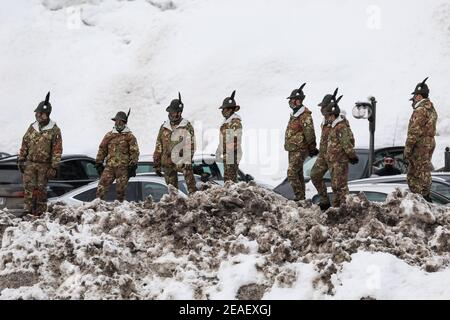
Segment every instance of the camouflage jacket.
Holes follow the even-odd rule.
[[[316,147],[316,139],[314,129],[313,120],[310,112],[304,105],[301,109],[294,114],[291,113],[291,115],[285,134],[285,142],[284,147],[286,151],[300,151],[306,153]]]
[[[332,127],[331,128],[331,123],[330,123],[325,120],[324,121],[321,125],[321,137],[319,151],[319,155],[324,156],[325,156],[327,152],[328,138],[330,132]]]
[[[356,154],[354,148],[355,142],[353,134],[350,128],[349,122],[341,115],[336,118],[331,125],[331,129],[328,138],[326,158],[327,162],[348,162],[350,158],[355,158]]]
[[[103,163],[106,159],[106,166],[113,167],[126,167],[138,164],[139,154],[139,148],[135,137],[127,126],[120,134],[115,128],[106,134],[100,144],[96,159],[96,163]]]
[[[424,99],[415,104],[413,112],[409,122],[407,137],[404,154],[405,158],[409,158],[415,149],[428,148],[434,148],[435,143],[436,125],[438,117],[432,102],[428,99]]]
[[[178,125],[172,125],[169,120],[164,122],[159,131],[153,156],[154,164],[154,169],[161,169],[161,167],[166,167],[176,165],[191,164],[193,156],[195,152],[195,139],[194,128],[188,120],[182,119]]]
[[[45,127],[40,128],[38,122],[32,123],[23,137],[18,159],[20,161],[28,161],[42,163],[49,163],[55,169],[57,168],[61,159],[62,149],[62,140],[61,131],[54,121],[51,120]]]
[[[241,146],[242,136],[242,126],[241,117],[235,113],[224,121],[220,128],[220,132],[219,145],[216,152],[216,158],[220,159],[226,163],[231,164],[239,164],[242,156],[242,150]]]

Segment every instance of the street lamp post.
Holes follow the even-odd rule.
[[[369,166],[369,177],[372,173],[372,170],[374,154],[374,142],[376,123],[376,104],[377,102],[374,96],[369,97],[370,102],[356,102],[354,107],[352,111],[354,118],[359,119],[367,119],[369,122],[370,141],[369,144],[369,160],[368,158]]]

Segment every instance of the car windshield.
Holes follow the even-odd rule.
[[[359,161],[357,164],[353,165],[349,164],[349,168],[348,181],[353,180],[360,179],[363,175],[368,159],[368,154],[362,153],[360,153],[359,155],[358,153]],[[307,158],[304,164],[304,175],[305,179],[310,179],[310,176],[312,168],[317,158],[318,157],[315,157],[311,158]],[[324,176],[325,181],[326,180],[330,180],[330,173],[328,170]]]

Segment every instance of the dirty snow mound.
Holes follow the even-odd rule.
[[[317,206],[307,201],[298,204],[251,183],[227,184],[223,187],[213,186],[188,198],[179,197],[173,190],[158,203],[148,200],[142,203],[108,203],[97,200],[78,208],[57,204],[51,206],[43,218],[33,221],[21,221],[0,210],[0,298],[7,299],[205,299],[262,299],[279,289],[302,285],[311,287],[315,293],[310,297],[331,298],[336,292],[334,279],[357,252],[380,252],[390,254],[423,272],[438,272],[449,265],[450,233],[450,211],[448,207],[430,205],[415,195],[398,191],[390,195],[384,204],[370,203],[362,194],[348,197],[346,204],[340,209],[331,209],[323,214]],[[299,273],[299,265],[304,267],[309,277]]]

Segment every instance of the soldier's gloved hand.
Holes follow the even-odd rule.
[[[349,159],[349,160],[351,164],[357,164],[359,162],[359,158],[356,156]]]
[[[128,166],[128,175],[129,179],[131,177],[135,177],[136,175],[136,171],[138,166],[135,164],[133,165]]]
[[[104,167],[103,163],[97,163],[96,162],[95,167],[99,175],[100,176],[101,176],[104,170]]]
[[[52,168],[50,168],[49,170],[48,168],[47,174],[47,178],[52,179],[56,177],[56,169]]]
[[[18,160],[18,166],[19,170],[23,175],[25,171],[25,161],[23,160]]]
[[[315,157],[314,156],[318,155],[319,151],[317,148],[313,148],[315,149],[311,149],[309,152],[309,156],[311,157]]]
[[[158,176],[162,177],[163,175],[160,168],[155,168],[155,174]]]

